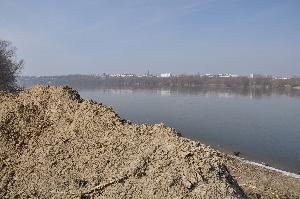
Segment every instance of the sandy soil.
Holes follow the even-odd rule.
[[[0,198],[147,198],[247,198],[246,194],[252,198],[300,198],[300,183],[298,179],[286,177],[278,173],[265,170],[242,162],[237,158],[221,153],[203,144],[180,137],[174,129],[166,127],[162,124],[152,125],[136,125],[120,118],[112,111],[112,107],[100,104],[93,101],[83,101],[76,92],[69,88],[39,86],[19,94],[0,94]]]
[[[236,179],[238,183],[244,190],[250,198],[260,199],[258,198],[274,199],[272,198],[279,199],[300,198],[300,179],[298,178],[290,177],[279,172],[273,171],[269,169],[254,165],[250,164],[239,158],[228,155],[224,155],[227,160],[226,164],[232,176]]]

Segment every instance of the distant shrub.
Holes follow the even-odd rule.
[[[16,56],[16,47],[12,46],[11,42],[3,40],[0,39],[0,90],[3,91],[8,91],[10,92],[19,90],[19,88],[17,84],[17,76],[22,68],[23,66],[23,60],[18,60]]]

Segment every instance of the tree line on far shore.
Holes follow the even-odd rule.
[[[112,77],[106,76],[84,75],[67,75],[65,76],[25,77],[21,78],[20,81],[25,87],[29,87],[35,84],[58,85],[68,85],[72,87],[81,89],[82,88],[139,88],[143,89],[152,88],[187,88],[204,87],[227,88],[247,88],[270,89],[300,89],[300,78],[280,79],[275,79],[271,77],[258,77],[252,78],[244,76],[234,77],[212,77],[197,75],[183,75],[167,77],[158,77],[154,76],[146,77]]]

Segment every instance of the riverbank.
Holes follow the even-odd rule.
[[[113,112],[111,107],[100,104],[93,101],[83,101],[76,92],[69,88],[53,87],[34,87],[33,89],[23,92],[18,95],[0,93],[0,169],[0,194],[1,198],[25,197],[40,198],[156,198],[246,198],[246,194],[252,198],[300,198],[300,180],[244,162],[235,157],[221,153],[203,144],[180,137],[175,130],[161,125],[136,125],[120,118]]]
[[[253,162],[248,161],[231,155],[226,155],[226,163],[230,173],[247,194],[251,198],[270,198],[268,199],[277,198],[300,198],[300,176],[296,174],[283,171],[260,164]]]

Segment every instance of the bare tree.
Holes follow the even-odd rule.
[[[3,40],[0,39],[0,90],[5,91],[16,91],[19,89],[17,83],[17,76],[19,73],[23,66],[23,60],[18,60],[16,56],[16,47],[12,46],[11,42]]]

